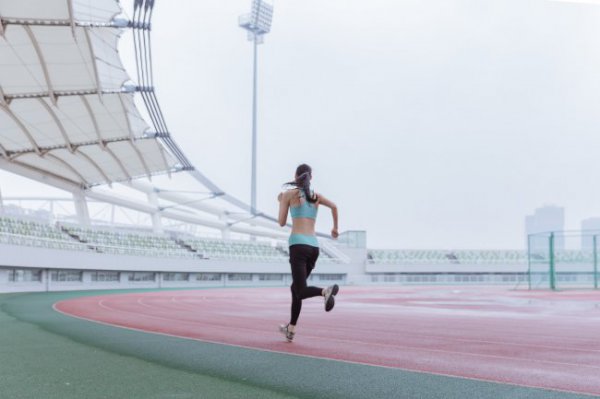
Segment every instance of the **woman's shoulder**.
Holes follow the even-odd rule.
[[[298,196],[299,190],[298,188],[291,188],[293,189],[288,189],[283,192],[283,195],[288,198],[292,198]]]

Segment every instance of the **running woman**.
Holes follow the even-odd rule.
[[[325,309],[328,313],[335,305],[335,296],[338,292],[339,288],[337,284],[324,288],[312,286],[307,286],[307,279],[314,268],[319,254],[319,245],[315,233],[315,224],[318,208],[321,204],[331,209],[333,220],[333,227],[331,234],[334,239],[338,237],[338,215],[336,205],[322,195],[311,190],[310,185],[312,174],[310,166],[303,164],[297,167],[294,181],[284,184],[293,188],[279,194],[278,199],[280,204],[278,221],[281,226],[285,226],[287,222],[288,209],[291,215],[293,224],[291,234],[289,238],[289,249],[291,269],[293,281],[291,288],[292,298],[290,322],[286,325],[281,325],[280,330],[285,336],[288,342],[292,342],[296,330],[296,326],[301,310],[303,299],[319,296],[324,296]]]

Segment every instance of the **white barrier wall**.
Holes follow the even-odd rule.
[[[425,271],[429,273],[445,273],[449,272],[460,273],[489,273],[493,272],[514,273],[526,273],[528,269],[528,264],[484,264],[464,263],[450,264],[404,264],[400,265],[377,263],[367,263],[364,269],[366,273],[421,273]]]
[[[289,273],[289,265],[287,261],[277,262],[263,261],[244,261],[191,258],[165,258],[125,255],[119,255],[100,253],[5,245],[0,244],[0,267],[31,267],[47,269],[108,270],[135,271],[202,272],[238,273],[249,272],[249,267],[253,273]],[[320,262],[318,267],[320,272],[329,273],[345,273],[345,265],[332,263]]]
[[[169,288],[175,288],[213,286],[246,286],[250,285],[271,286],[282,286],[291,284],[290,267],[288,261],[276,262],[244,261],[178,258],[164,258],[109,254],[7,245],[0,244],[0,292],[53,291],[92,289]],[[347,265],[322,262],[318,265],[311,279],[315,282],[345,282]],[[98,271],[105,275],[111,272],[118,272],[118,281],[94,281],[94,277],[98,280]],[[154,278],[144,281],[149,275]],[[72,278],[76,281],[63,281]]]
[[[287,261],[268,262],[206,259],[123,255],[0,244],[0,292],[47,291],[94,289],[169,288],[184,288],[216,286],[286,286],[291,284],[290,268]],[[339,250],[343,251],[350,261],[344,264],[319,261],[310,281],[316,285],[326,286],[333,283],[358,284],[504,284],[517,284],[526,277],[527,264],[385,264],[367,262],[367,249],[347,248],[340,246]]]

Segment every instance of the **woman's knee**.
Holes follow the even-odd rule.
[[[291,291],[293,295],[299,299],[303,299],[307,298],[310,294],[307,285],[301,286],[292,285],[291,287]]]
[[[294,284],[293,283],[290,287],[290,290],[292,294],[293,295],[291,296],[298,297],[298,294],[296,288]]]
[[[290,287],[290,289],[292,293],[296,298],[301,299],[302,299],[302,295],[304,294],[304,289],[301,285],[293,284]]]

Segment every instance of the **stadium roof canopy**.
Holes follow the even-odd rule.
[[[10,163],[46,173],[85,188],[101,184],[130,180],[139,177],[180,170],[181,166],[176,157],[149,128],[134,105],[135,86],[126,84],[130,79],[121,62],[117,49],[117,43],[123,27],[129,22],[114,19],[122,11],[115,0],[18,0],[0,0],[0,156]]]
[[[284,235],[275,218],[261,212],[223,190],[194,167],[172,138],[161,111],[154,89],[150,43],[151,19],[155,0],[133,0],[134,8],[131,20],[123,18],[118,0],[0,0],[0,168],[70,191],[77,197],[78,214],[84,224],[88,218],[85,198],[106,202],[152,215],[154,222],[162,217],[246,234],[279,237]],[[136,179],[185,170],[203,189],[205,196],[171,192],[167,187],[161,188],[141,182]],[[123,66],[117,48],[119,37],[126,28],[133,33],[136,63],[135,84]],[[125,182],[128,187],[148,195],[148,203],[122,198],[115,190],[105,191],[101,185]],[[144,120],[135,105],[134,95],[142,98],[151,128]]]

